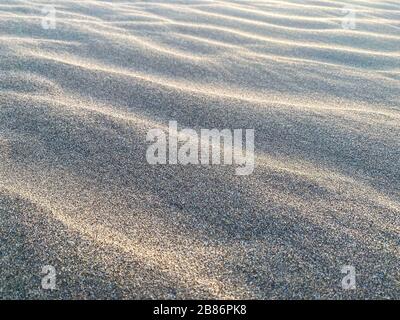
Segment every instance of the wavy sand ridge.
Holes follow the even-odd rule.
[[[26,1],[8,0],[0,2],[0,298],[396,298],[400,298],[400,105],[400,5],[393,1],[352,0],[340,1],[67,1]],[[146,160],[146,133],[153,128],[166,128],[169,120],[176,120],[181,128],[254,128],[256,132],[256,167],[252,176],[236,176],[230,166],[150,166]],[[40,290],[40,267],[54,264],[58,275],[57,291]],[[341,288],[341,265],[355,265],[358,276],[356,291],[346,291]],[[53,2],[57,8],[56,30],[41,27],[42,7]],[[341,25],[344,5],[352,5],[356,13],[356,30],[344,30]]]

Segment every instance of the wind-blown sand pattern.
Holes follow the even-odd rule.
[[[252,1],[32,1],[0,0],[0,298],[131,299],[152,298],[341,299],[400,298],[400,3],[396,1],[355,0],[337,1],[290,0]],[[183,128],[255,128],[256,166],[252,176],[236,176],[230,166],[153,166],[146,163],[146,133],[153,128],[165,128],[172,119]],[[41,290],[41,268],[51,264],[57,269],[57,291]],[[343,290],[341,266],[353,265],[357,273],[357,290]],[[43,5],[55,4],[57,29],[42,29]],[[356,30],[341,28],[344,5],[352,4],[356,12]]]

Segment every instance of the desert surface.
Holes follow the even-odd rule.
[[[400,299],[400,3],[396,1],[351,0],[181,1],[48,1],[0,0],[0,299]],[[254,171],[248,175],[236,175],[232,165],[151,165],[146,158],[148,131],[156,128],[166,130],[170,121],[176,121],[180,129],[254,129]],[[343,288],[346,266],[355,271],[356,288]],[[48,270],[54,270],[56,288],[42,287]]]

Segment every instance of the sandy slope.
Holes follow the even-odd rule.
[[[0,0],[0,298],[400,298],[400,4],[396,1],[355,0],[187,1],[34,1]],[[232,167],[150,166],[145,160],[147,130],[166,126],[169,120],[177,120],[181,127],[206,128],[255,128],[257,167],[249,177],[234,176]],[[41,267],[51,263],[58,271],[57,291],[40,290]],[[355,265],[358,274],[356,291],[346,291],[341,288],[341,265]],[[57,30],[44,30],[41,26],[42,6],[54,2],[57,9]],[[351,3],[357,11],[356,30],[341,29],[342,7]]]

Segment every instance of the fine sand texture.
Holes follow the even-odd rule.
[[[236,0],[72,1],[0,0],[0,299],[184,299],[195,298],[226,299],[400,299],[400,3],[396,0],[284,0],[242,1]],[[238,176],[230,165],[151,165],[146,161],[147,133],[152,128],[166,129],[170,120],[177,121],[180,128],[254,129],[256,166],[252,175]],[[43,290],[41,270],[47,264],[56,269],[56,290]],[[344,290],[342,267],[348,265],[356,269],[356,290]],[[56,26],[42,25],[49,4],[56,8]],[[350,29],[343,22],[351,6],[356,24]]]

